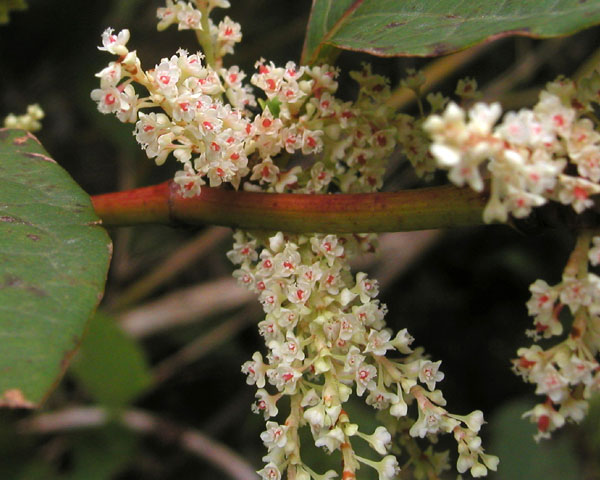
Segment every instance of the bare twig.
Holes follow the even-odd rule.
[[[106,424],[109,420],[116,419],[128,429],[143,434],[152,436],[179,444],[186,451],[208,462],[214,467],[225,473],[231,478],[237,480],[257,480],[258,476],[252,466],[245,460],[226,446],[198,431],[167,420],[146,411],[137,409],[126,410],[121,414],[110,413],[101,407],[75,407],[60,411],[43,414],[21,421],[18,426],[19,432],[23,434],[44,434],[84,428],[96,427]]]
[[[442,57],[431,62],[422,70],[425,76],[425,83],[420,90],[422,94],[427,92],[453,74],[463,66],[474,60],[480,55],[489,49],[491,43],[485,43]],[[400,109],[416,101],[416,97],[411,89],[400,87],[395,90],[387,101],[387,105],[396,109]]]
[[[522,56],[517,63],[491,83],[487,85],[484,90],[484,101],[491,101],[498,98],[503,94],[509,91],[520,83],[531,78],[559,49],[564,43],[566,39],[551,39],[545,42],[535,49],[529,49],[526,54]]]
[[[389,233],[383,234],[379,237],[379,247],[376,256],[368,255],[359,257],[351,263],[354,270],[370,270],[372,277],[378,280],[381,290],[385,290],[405,270],[421,255],[437,241],[443,231],[437,230],[424,230],[426,231]]]
[[[167,281],[172,278],[183,270],[194,264],[201,258],[209,253],[218,243],[231,234],[230,229],[219,227],[210,227],[178,249],[161,263],[122,292],[113,304],[108,307],[112,310],[120,310],[136,303],[150,294]]]
[[[262,311],[257,301],[248,301],[248,306],[241,312],[225,321],[205,334],[195,339],[169,357],[160,362],[154,369],[154,377],[156,382],[163,382],[183,367],[198,360],[218,348],[244,328],[259,317]]]
[[[250,299],[254,299],[255,295],[240,285],[232,278],[225,278],[180,290],[126,312],[118,317],[122,328],[133,337],[144,337],[166,329],[199,321],[206,318],[210,315],[215,315],[235,309],[246,304]]]

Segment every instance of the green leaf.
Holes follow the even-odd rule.
[[[83,385],[86,390],[98,402],[111,407],[125,406],[151,384],[152,378],[143,352],[135,340],[128,336],[117,326],[112,318],[97,312],[90,322],[89,330],[83,340],[78,354],[70,370]]]
[[[112,246],[107,233],[100,226],[89,197],[45,151],[34,136],[22,130],[0,129],[0,334],[2,341],[0,352],[0,406],[33,408],[40,404],[58,381],[79,343],[87,322],[102,297]]]
[[[532,37],[549,37],[571,34],[600,22],[600,2],[596,0],[558,0],[512,1],[482,0],[477,1],[431,0],[314,0],[302,55],[302,64],[325,63],[333,58],[332,47],[348,50],[362,51],[376,56],[435,56],[445,54],[468,47],[483,41],[511,35],[522,35]]]

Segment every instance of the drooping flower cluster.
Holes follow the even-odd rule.
[[[484,453],[478,433],[484,419],[480,410],[464,416],[449,413],[437,384],[443,377],[439,362],[430,361],[421,348],[411,348],[412,338],[405,329],[394,335],[385,325],[386,308],[377,300],[378,284],[364,273],[351,274],[348,261],[357,254],[376,250],[375,235],[288,234],[283,232],[266,234],[237,231],[228,257],[237,267],[233,276],[257,294],[267,316],[258,325],[268,353],[257,352],[241,367],[249,383],[258,386],[254,411],[262,413],[268,422],[261,438],[268,450],[260,476],[268,480],[287,477],[302,480],[333,478],[337,472],[317,473],[302,461],[299,428],[310,429],[315,445],[330,453],[341,451],[343,478],[352,479],[362,464],[375,469],[383,480],[394,478],[399,468],[398,459],[389,453],[392,442],[413,446],[402,454],[414,470],[415,478],[431,478],[449,467],[446,455],[428,450],[421,452],[414,439],[451,433],[458,443],[458,470],[479,477],[496,468],[498,459]],[[227,18],[216,27],[207,16],[212,8],[228,6],[228,1],[198,1],[191,3],[167,1],[167,6],[158,10],[159,30],[174,24],[195,31],[205,53],[190,54],[182,49],[145,73],[134,51],[128,51],[129,31],[103,33],[103,49],[119,57],[99,74],[101,86],[91,93],[102,113],[114,113],[121,121],[136,123],[134,134],[148,156],[161,165],[171,155],[184,166],[174,177],[185,196],[196,196],[204,184],[214,187],[226,182],[250,191],[307,193],[372,192],[382,187],[386,161],[403,138],[399,131],[400,117],[384,104],[390,93],[388,82],[365,65],[361,71],[350,73],[361,89],[355,102],[336,99],[338,70],[329,66],[299,66],[289,61],[283,68],[259,59],[249,82],[265,96],[257,102],[239,67],[223,68],[222,59],[241,38],[239,26]],[[366,403],[387,414],[386,423],[369,435],[350,419],[343,406],[353,394],[365,398]],[[360,438],[384,458],[377,460],[357,456],[352,444]],[[133,85],[141,85],[148,95],[140,97]]]
[[[600,265],[600,236],[593,237],[593,246],[587,255],[590,244],[590,235],[587,231],[580,238],[559,284],[550,286],[542,280],[537,280],[530,288],[532,296],[527,305],[530,314],[534,319],[534,329],[528,332],[536,341],[542,338],[551,338],[563,334],[563,324],[560,313],[567,309],[573,319],[569,333],[564,340],[545,350],[536,344],[518,350],[518,359],[513,361],[513,368],[525,381],[536,385],[536,393],[546,397],[544,401],[525,413],[538,427],[537,439],[550,437],[550,433],[570,421],[578,423],[583,419],[587,411],[589,398],[600,391],[600,364],[597,359],[600,348],[600,277],[588,271],[588,259],[592,266]]]
[[[499,104],[476,103],[467,113],[455,103],[450,103],[442,114],[430,116],[423,125],[433,140],[430,150],[439,167],[449,170],[449,179],[458,186],[467,184],[476,191],[484,190],[484,176],[490,176],[490,198],[484,212],[484,221],[506,221],[509,214],[519,218],[528,216],[534,207],[553,201],[571,206],[578,214],[594,205],[593,195],[600,193],[600,139],[593,107],[600,102],[600,74],[596,73],[578,83],[562,78],[549,84],[541,94],[534,108],[507,113],[501,123],[496,125],[501,113]],[[528,312],[534,319],[534,328],[526,333],[536,341],[563,335],[564,323],[572,319],[570,331],[562,341],[545,350],[538,344],[519,349],[512,368],[527,382],[536,385],[536,393],[547,398],[525,414],[538,426],[537,439],[550,437],[550,433],[569,421],[580,422],[587,412],[589,398],[600,390],[600,365],[597,358],[600,347],[600,277],[588,270],[588,259],[592,266],[600,264],[600,237],[594,237],[592,249],[590,231],[583,231],[559,284],[551,286],[539,279],[529,287],[533,296],[527,304]]]
[[[594,128],[594,123],[586,116],[593,111],[591,101],[598,102],[597,93],[583,96],[572,81],[561,79],[547,86],[532,110],[526,109],[508,113],[500,124],[495,125],[501,114],[500,104],[477,103],[468,111],[468,119],[464,110],[454,103],[449,103],[442,115],[431,115],[423,125],[433,140],[431,151],[439,167],[449,170],[449,179],[458,186],[468,185],[476,191],[484,190],[483,176],[486,168],[490,176],[490,198],[484,212],[484,221],[506,221],[510,213],[519,219],[528,216],[533,208],[544,204],[551,200],[570,206],[578,213],[594,205],[591,196],[600,192],[600,135]]]
[[[269,451],[265,459],[268,465],[260,472],[264,479],[279,479],[287,468],[323,479],[302,462],[298,429],[306,425],[310,428],[315,444],[329,452],[339,450],[343,452],[345,478],[351,478],[361,463],[377,469],[382,479],[393,479],[397,465],[393,456],[385,456],[379,463],[355,455],[352,444],[359,438],[367,441],[378,454],[386,455],[392,440],[390,431],[382,426],[369,436],[344,413],[344,404],[354,392],[375,409],[387,411],[392,419],[409,419],[409,406],[414,404],[418,418],[409,422],[409,435],[413,438],[452,432],[459,444],[459,472],[470,470],[474,476],[483,476],[489,468],[496,470],[497,458],[484,453],[477,433],[484,421],[480,410],[465,416],[454,415],[444,409],[445,399],[435,385],[445,377],[439,369],[440,363],[429,360],[420,348],[411,349],[412,338],[404,328],[394,336],[385,326],[386,309],[376,298],[378,291],[377,282],[360,273],[353,276],[350,272],[348,260],[358,253],[373,250],[373,237],[368,235],[285,235],[280,232],[268,238],[238,232],[235,236],[236,243],[227,256],[240,267],[233,273],[239,282],[257,293],[266,313],[266,318],[258,326],[268,348],[266,359],[259,351],[241,368],[248,376],[248,383],[258,387],[254,409],[269,419],[278,415],[280,400],[289,396],[292,407],[283,425],[269,420],[263,439]],[[424,463],[436,474],[448,466],[444,461],[434,468],[433,453],[411,459],[418,464]]]
[[[282,397],[290,397],[291,410],[283,423],[269,421],[262,438],[270,452],[264,457],[266,465],[259,473],[266,479],[281,479],[286,470],[299,478],[331,478],[333,471],[320,476],[302,461],[298,429],[305,426],[310,429],[315,444],[328,452],[341,451],[345,478],[353,478],[361,463],[376,469],[381,479],[394,479],[398,464],[394,456],[387,455],[393,432],[396,442],[406,442],[398,423],[405,425],[410,439],[436,436],[441,433],[453,433],[459,445],[458,469],[480,477],[497,466],[497,458],[484,453],[477,433],[484,419],[479,411],[463,417],[451,414],[444,409],[445,401],[435,384],[444,377],[439,370],[440,362],[432,362],[418,349],[411,349],[412,338],[405,329],[394,336],[385,326],[386,308],[377,301],[377,283],[364,273],[350,274],[349,260],[357,254],[372,251],[376,248],[374,235],[298,235],[279,233],[266,236],[236,231],[234,247],[227,256],[240,267],[233,273],[239,282],[258,294],[267,316],[258,326],[268,348],[266,359],[259,351],[241,368],[248,376],[248,383],[257,385],[257,401],[252,409],[270,419],[278,415]],[[381,186],[385,161],[394,147],[396,115],[380,106],[390,94],[386,79],[372,73],[368,67],[351,75],[361,86],[358,99],[354,103],[336,100],[335,71],[327,67],[297,68],[291,63],[284,69],[261,62],[257,64],[259,71],[252,79],[253,84],[264,90],[270,106],[276,104],[279,115],[271,121],[277,124],[273,142],[259,148],[262,161],[254,167],[250,182],[244,184],[245,189],[275,192],[322,193],[335,189],[345,192],[372,192]],[[388,412],[390,421],[387,428],[382,426],[369,435],[351,421],[343,406],[354,392],[375,409]],[[417,479],[438,473],[449,466],[430,450],[411,457]],[[298,150],[315,158],[309,169],[295,166],[283,172],[277,166],[276,156],[285,151],[290,154]],[[355,455],[353,444],[359,438],[367,442],[383,459],[375,461]],[[313,150],[305,151],[298,132],[308,132],[318,146]],[[298,84],[305,93],[298,99],[295,81],[289,81],[290,68],[302,79]],[[270,110],[265,109],[258,122],[264,121]]]

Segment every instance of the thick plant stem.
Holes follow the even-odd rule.
[[[127,191],[105,194],[92,197],[94,208],[105,226],[121,226],[143,224],[202,225],[207,224],[220,225],[249,230],[264,230],[300,233],[318,232],[327,233],[352,233],[409,231],[482,224],[482,212],[488,196],[465,189],[450,186],[436,187],[388,193],[310,195],[306,194],[276,194],[235,191],[218,188],[203,187],[200,196],[185,198],[179,193],[179,186],[170,181],[158,185]]]

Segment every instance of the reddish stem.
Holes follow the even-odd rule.
[[[407,231],[482,224],[482,212],[487,199],[486,195],[450,186],[436,187],[388,193],[346,194],[278,194],[235,191],[218,188],[203,187],[200,195],[190,198],[183,198],[177,185],[170,181],[158,185],[127,191],[105,194],[92,197],[94,208],[106,226],[120,226],[152,223],[157,224],[185,224],[189,225],[210,224],[253,230],[279,230],[291,232],[357,233],[364,232]]]

